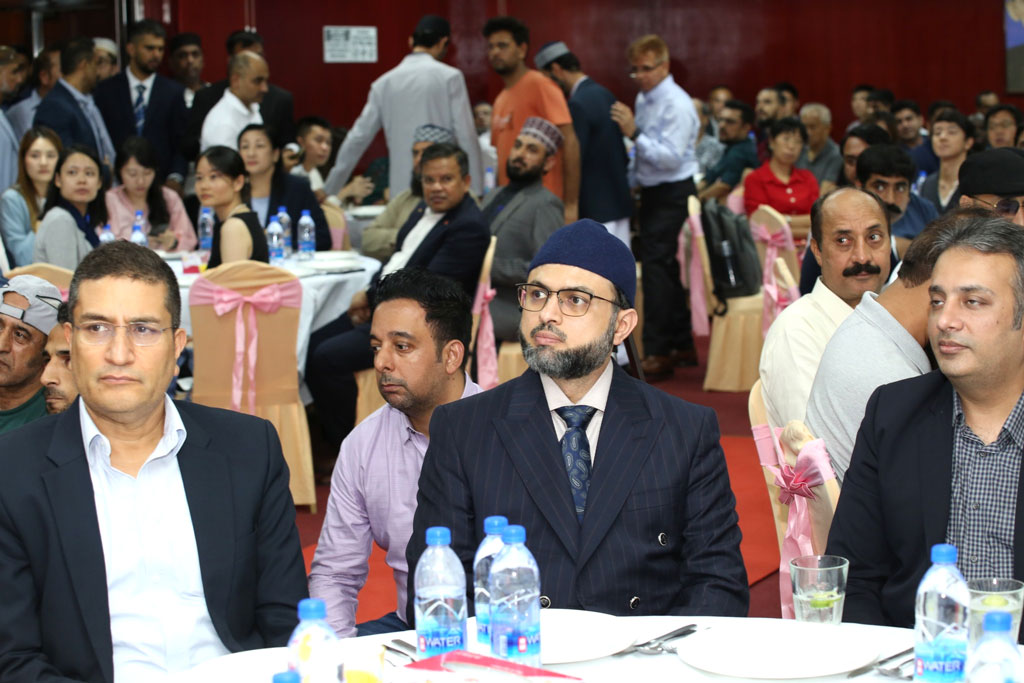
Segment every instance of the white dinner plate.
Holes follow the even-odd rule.
[[[377,217],[386,209],[386,205],[371,205],[367,206],[360,206],[351,208],[346,211],[351,217],[359,219],[372,219]]]
[[[863,629],[772,619],[749,619],[732,621],[701,630],[678,642],[678,655],[687,665],[711,673],[731,677],[761,679],[796,679],[829,676],[852,671],[875,661],[879,653],[879,642]]]
[[[175,260],[181,260],[183,253],[181,252],[169,252],[161,250],[154,250],[162,259],[166,261]]]
[[[361,259],[358,253],[353,251],[329,250],[327,251],[320,251],[314,252],[314,261],[350,261],[358,263]]]

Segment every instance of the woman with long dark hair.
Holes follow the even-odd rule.
[[[220,145],[210,147],[199,156],[196,167],[195,189],[202,206],[212,208],[216,217],[211,254],[207,267],[212,268],[224,263],[248,259],[269,263],[269,249],[257,214],[248,207],[248,177],[242,157],[233,149]]]
[[[21,139],[18,156],[18,174],[16,183],[0,195],[0,237],[13,262],[12,267],[32,264],[36,234],[49,187],[53,177],[62,147],[60,139],[54,131],[49,128],[41,126],[29,129]]]
[[[164,186],[159,175],[159,165],[153,145],[143,137],[131,136],[124,141],[118,151],[115,166],[115,175],[122,184],[107,191],[105,198],[111,229],[116,238],[129,240],[137,211],[142,211],[145,222],[143,229],[147,236],[151,247],[168,251],[188,251],[194,248],[197,242],[196,235],[180,197],[172,190]]]
[[[100,244],[96,228],[106,223],[107,213],[103,195],[104,183],[99,156],[94,149],[86,145],[74,144],[62,151],[48,193],[42,217],[35,240],[33,261],[47,263],[74,270],[87,253]]]

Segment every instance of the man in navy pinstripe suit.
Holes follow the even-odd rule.
[[[671,614],[746,615],[749,597],[734,503],[714,411],[677,399],[632,378],[610,361],[614,346],[627,338],[637,323],[635,266],[631,251],[596,222],[585,219],[558,230],[531,261],[528,282],[518,288],[522,314],[519,337],[530,369],[518,378],[489,391],[437,408],[430,425],[431,439],[421,473],[413,533],[406,552],[411,574],[424,548],[426,527],[441,525],[451,528],[453,547],[466,568],[468,595],[472,595],[472,562],[486,516],[500,514],[527,528],[527,544],[541,568],[541,607],[586,609],[624,615]],[[413,624],[414,586],[410,581],[408,620]]]

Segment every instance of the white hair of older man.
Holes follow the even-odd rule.
[[[812,102],[802,106],[799,112],[801,119],[805,114],[816,115],[822,124],[831,124],[832,119],[830,110],[824,104]]]

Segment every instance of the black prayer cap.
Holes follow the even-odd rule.
[[[1024,151],[1011,147],[988,150],[968,155],[959,170],[959,191],[965,195],[992,194],[1007,197],[1024,195]]]

